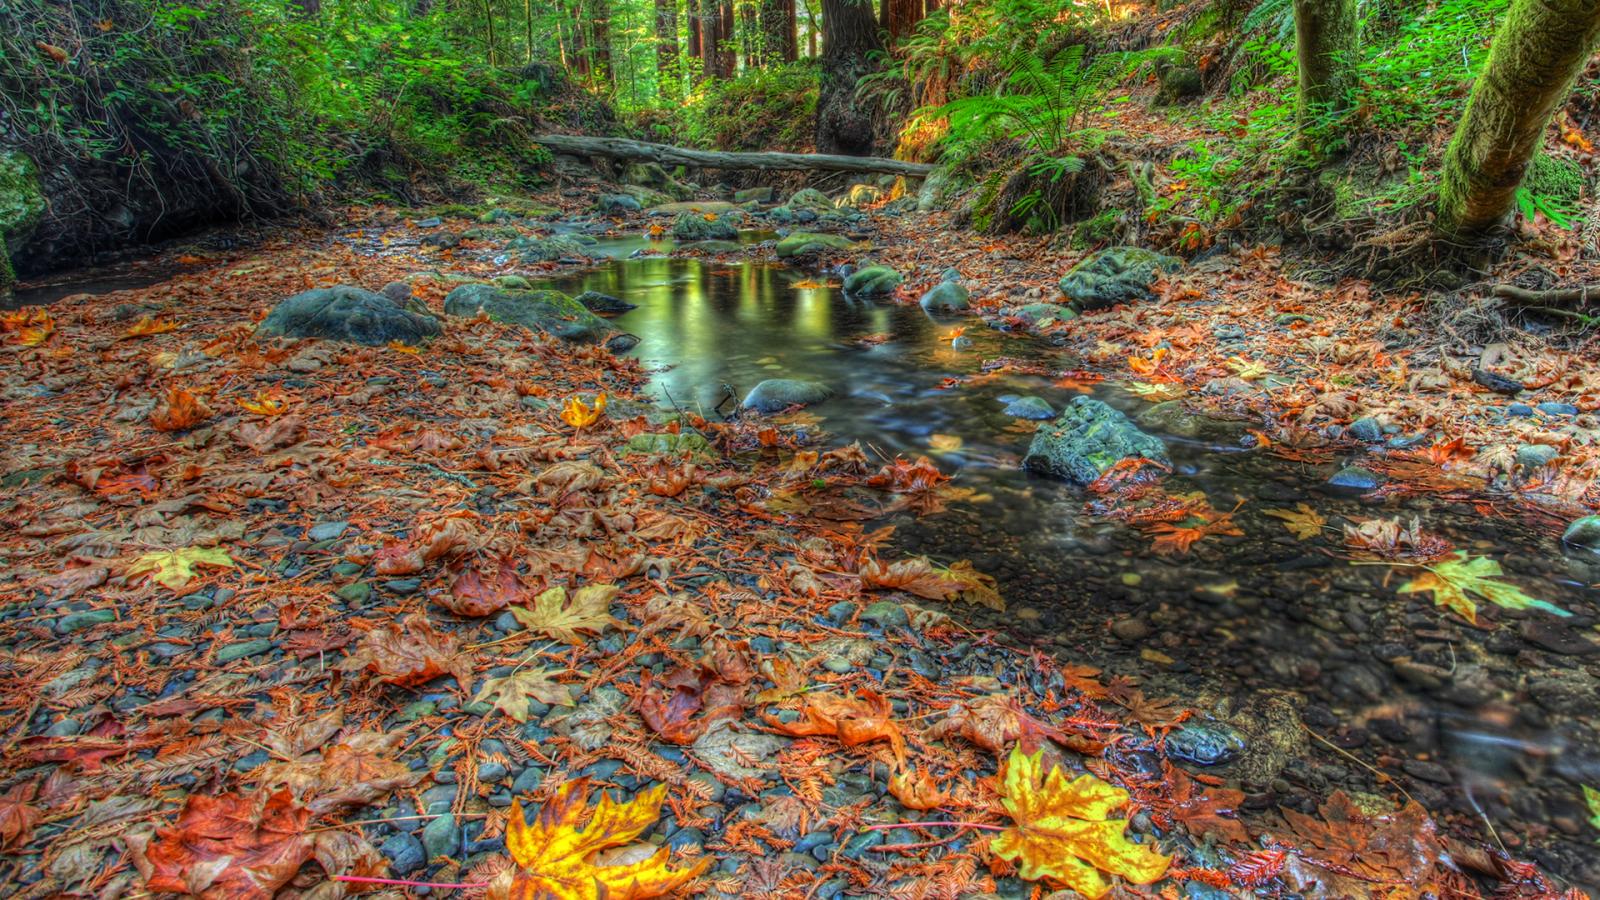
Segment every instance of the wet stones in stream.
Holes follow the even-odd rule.
[[[1079,395],[1058,418],[1039,427],[1028,449],[1022,465],[1028,470],[1083,485],[1093,482],[1119,463],[1129,459],[1140,458],[1170,466],[1170,459],[1161,440],[1140,430],[1123,413],[1100,400]]]
[[[779,240],[776,246],[776,254],[781,259],[796,259],[815,256],[831,251],[850,249],[856,245],[848,238],[838,235],[798,231],[790,234]]]
[[[923,294],[918,303],[924,311],[932,313],[950,313],[966,311],[970,306],[970,291],[960,283],[960,274],[954,270],[946,272],[940,283]]]
[[[834,395],[834,391],[826,385],[818,382],[781,378],[764,380],[756,385],[745,397],[742,407],[764,413],[776,413],[795,406],[808,406],[825,401]]]
[[[675,239],[685,242],[722,241],[735,241],[739,235],[737,229],[727,217],[710,214],[698,214],[686,212],[679,215],[673,223],[672,234]]]
[[[444,308],[447,315],[468,318],[484,313],[494,321],[520,325],[531,330],[549,333],[565,340],[582,343],[604,342],[613,351],[620,352],[634,346],[638,338],[620,332],[610,323],[596,315],[571,297],[554,290],[512,290],[489,284],[469,284],[455,288],[445,297]]]
[[[425,306],[407,297],[398,301],[388,296],[352,286],[337,286],[306,291],[281,301],[256,328],[255,334],[260,337],[316,338],[375,346],[396,342],[415,345],[443,333],[439,321],[428,312]]]

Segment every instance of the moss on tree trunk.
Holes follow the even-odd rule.
[[[1466,111],[1445,155],[1436,224],[1439,231],[1449,239],[1469,239],[1480,235],[1501,222],[1514,204],[1515,196],[1554,112],[1567,96],[1574,78],[1594,50],[1600,30],[1600,0],[1513,0],[1494,40],[1489,59],[1473,88]]]
[[[1347,109],[1354,80],[1354,62],[1359,46],[1359,21],[1357,0],[1294,0],[1294,10],[1299,80],[1298,97],[1298,114],[1301,132],[1308,132],[1325,116],[1337,115]]]

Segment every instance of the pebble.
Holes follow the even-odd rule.
[[[342,521],[331,521],[317,524],[308,530],[306,534],[307,538],[314,542],[319,542],[337,539],[347,531],[350,523]]]
[[[889,601],[879,601],[871,604],[861,613],[860,617],[863,622],[868,622],[883,630],[894,628],[902,628],[909,625],[909,618],[907,613],[900,604]]]
[[[406,876],[423,867],[427,860],[426,852],[421,842],[409,833],[402,832],[389,837],[379,848],[381,853],[389,859],[392,872],[402,877]]]
[[[272,641],[265,639],[257,639],[243,642],[237,642],[227,645],[217,652],[215,659],[223,663],[261,654],[273,649]]]
[[[1347,466],[1337,472],[1327,480],[1326,486],[1338,492],[1363,493],[1374,490],[1381,485],[1382,481],[1379,475],[1359,466]]]
[[[1142,640],[1150,635],[1152,629],[1144,620],[1136,618],[1127,618],[1118,620],[1112,624],[1111,631],[1119,639],[1132,642]]]
[[[428,822],[422,832],[422,844],[429,859],[440,857],[452,857],[459,851],[461,843],[461,832],[453,815],[443,815]]]
[[[1559,402],[1542,402],[1537,405],[1537,409],[1544,414],[1551,416],[1574,416],[1578,414],[1579,410],[1575,405],[1569,403]]]
[[[1349,435],[1358,440],[1369,443],[1375,443],[1383,439],[1382,427],[1377,420],[1371,417],[1363,417],[1353,422],[1348,429]]]
[[[1213,766],[1226,764],[1242,756],[1247,748],[1247,742],[1237,731],[1221,723],[1200,723],[1190,722],[1168,734],[1166,746],[1169,754],[1174,758],[1201,766]]]
[[[96,625],[107,624],[116,620],[116,611],[109,609],[99,609],[80,612],[70,613],[57,621],[55,629],[60,634],[66,634],[92,627]]]

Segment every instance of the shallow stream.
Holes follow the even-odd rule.
[[[786,377],[827,382],[838,395],[811,409],[831,446],[856,441],[882,457],[927,455],[975,496],[935,515],[893,514],[895,550],[949,563],[966,558],[998,580],[1008,611],[961,605],[946,612],[1072,662],[1135,678],[1149,697],[1170,696],[1245,739],[1247,750],[1215,773],[1240,783],[1257,809],[1283,804],[1305,807],[1334,790],[1394,795],[1373,773],[1380,769],[1435,813],[1589,887],[1600,885],[1600,864],[1580,785],[1600,785],[1596,714],[1600,710],[1597,569],[1590,560],[1564,556],[1557,542],[1512,520],[1488,518],[1472,505],[1424,497],[1376,504],[1328,492],[1323,483],[1346,460],[1307,465],[1246,448],[1243,423],[1189,422],[1176,430],[1147,426],[1165,439],[1175,465],[1168,492],[1202,491],[1217,510],[1232,510],[1244,536],[1206,537],[1184,555],[1158,556],[1146,534],[1088,512],[1082,489],[1024,474],[1019,464],[1035,424],[1005,414],[1006,398],[1035,395],[1058,409],[1083,390],[1135,416],[1151,405],[1110,381],[1088,386],[1061,379],[1075,362],[1037,339],[994,331],[978,320],[935,320],[913,305],[854,301],[813,273],[756,263],[651,256],[616,260],[549,284],[569,292],[598,290],[639,305],[614,321],[644,339],[636,349],[660,401],[713,417],[733,414],[746,391],[765,378]],[[1480,608],[1479,628],[1468,627],[1422,595],[1396,592],[1415,570],[1352,563],[1329,553],[1343,545],[1337,528],[1349,519],[1412,517],[1462,550],[1499,561],[1510,582],[1574,615]],[[1330,523],[1323,539],[1303,543],[1264,511],[1292,509],[1306,502]],[[1048,375],[1001,374],[949,385],[1003,356],[1042,366]],[[972,346],[952,350],[951,333],[963,324]]]

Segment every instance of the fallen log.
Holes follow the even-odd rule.
[[[649,161],[668,166],[681,165],[703,168],[799,171],[829,171],[889,174],[921,178],[931,173],[936,166],[878,157],[860,157],[825,154],[804,154],[777,152],[740,152],[704,151],[618,138],[551,134],[537,137],[533,141],[556,152],[580,156],[603,156],[613,158]]]

